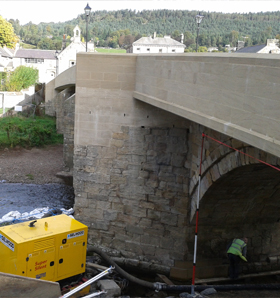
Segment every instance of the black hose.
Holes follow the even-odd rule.
[[[230,291],[251,290],[279,290],[280,288],[280,284],[233,284],[231,285],[195,285],[195,290],[199,292],[204,290],[208,288],[214,288],[218,291]],[[176,292],[177,291],[190,291],[192,286],[190,285],[165,285],[165,284],[161,286],[161,290],[166,291],[172,291]]]
[[[151,289],[155,290],[170,291],[174,292],[179,291],[183,292],[186,291],[190,291],[192,287],[191,285],[170,285],[159,283],[153,283],[142,280],[135,277],[131,275],[118,266],[108,255],[101,250],[93,246],[88,246],[87,251],[91,253],[93,252],[99,255],[107,262],[114,267],[117,272],[128,280],[132,282]],[[195,291],[202,291],[208,288],[214,288],[218,291],[229,291],[233,290],[237,291],[242,290],[280,290],[280,284],[233,284],[231,285],[195,285]]]
[[[120,267],[106,254],[101,250],[95,247],[91,246],[89,247],[88,245],[87,251],[96,253],[101,256],[104,260],[114,267],[117,272],[130,281],[145,287],[152,289],[156,289],[156,285],[153,283],[142,280],[135,277],[131,275],[126,272]]]

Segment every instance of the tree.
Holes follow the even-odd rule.
[[[207,47],[203,46],[199,46],[198,48],[198,52],[207,52]]]
[[[229,35],[230,41],[232,46],[236,45],[237,42],[239,37],[239,32],[238,32],[234,30],[233,29]]]
[[[45,39],[41,39],[39,43],[38,41],[37,47],[40,49],[42,49],[49,50],[54,49],[53,43],[51,39],[47,38],[43,38]]]
[[[15,48],[16,43],[18,42],[18,38],[14,32],[14,30],[12,24],[7,21],[1,16],[0,17],[0,46],[2,47],[6,45],[9,48]]]
[[[6,91],[20,91],[29,87],[35,84],[38,80],[38,69],[35,69],[31,67],[21,66],[19,66],[11,73],[4,87]]]
[[[191,44],[195,43],[195,41],[194,37],[190,31],[186,31],[184,34],[184,44],[187,46],[185,47],[189,47]]]

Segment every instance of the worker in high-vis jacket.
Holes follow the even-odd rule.
[[[229,259],[230,265],[229,271],[229,275],[231,279],[237,279],[239,275],[239,267],[240,261],[241,259],[247,262],[246,256],[247,252],[247,242],[248,242],[247,238],[239,238],[241,239],[236,238],[228,245],[227,250],[227,254]]]

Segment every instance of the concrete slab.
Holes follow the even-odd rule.
[[[99,280],[97,284],[100,289],[106,292],[103,297],[116,297],[121,295],[121,290],[119,286],[112,280],[109,280],[105,279],[103,280]]]
[[[3,273],[0,272],[0,298],[12,298],[10,297],[24,298],[28,297],[29,298],[57,298],[61,296],[60,286],[59,283],[36,279],[9,274]]]

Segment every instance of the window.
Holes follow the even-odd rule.
[[[162,49],[159,49],[159,52],[162,53]]]
[[[75,61],[69,61],[69,66],[71,67],[75,65]]]
[[[137,50],[140,50],[140,48],[137,48]]]
[[[175,52],[175,49],[173,49],[172,52]]]
[[[25,62],[28,63],[37,63],[41,64],[44,63],[44,59],[34,58],[25,58]]]
[[[150,51],[150,48],[147,48],[147,51]]]

